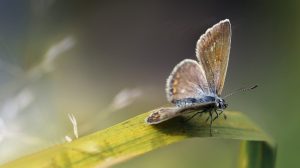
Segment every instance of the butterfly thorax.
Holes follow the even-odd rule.
[[[186,98],[178,100],[175,100],[173,103],[178,107],[187,107],[192,106],[198,104],[202,104],[213,103],[209,105],[212,108],[225,110],[223,109],[227,108],[227,103],[226,105],[225,100],[217,96],[203,96],[205,97],[197,98]],[[212,105],[214,106],[211,106]]]

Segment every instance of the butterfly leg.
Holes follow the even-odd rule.
[[[217,118],[219,117],[219,113],[217,113],[216,109],[215,112],[217,116],[213,118],[213,113],[211,112],[215,109],[209,109],[205,110],[209,113],[209,115],[206,120],[206,122],[208,122],[210,118],[212,121],[212,122]]]
[[[209,115],[206,120],[206,123],[209,121],[210,117]]]
[[[223,114],[223,116],[226,121],[227,117],[223,110],[222,110],[219,115]]]
[[[185,120],[184,121],[186,122],[190,120],[195,117],[195,116],[199,114],[201,116],[203,114],[204,110],[202,111],[197,112]]]
[[[225,121],[227,118],[227,117],[225,113],[223,113],[223,114]]]
[[[219,116],[219,114],[217,110],[215,110],[216,115],[213,119],[213,121],[217,119]],[[221,110],[220,115],[222,112]]]
[[[212,110],[209,111],[210,119],[210,136],[212,136],[212,125],[213,121],[212,114]]]

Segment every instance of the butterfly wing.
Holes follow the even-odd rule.
[[[174,103],[178,100],[179,100],[187,98],[200,98],[205,95],[208,95],[209,91],[209,89],[207,81],[205,75],[204,70],[196,61],[189,59],[185,59],[178,64],[176,65],[171,74],[167,80],[166,87],[167,98],[169,102]]]
[[[170,119],[180,115],[179,110],[181,109],[174,107],[164,107],[162,108],[161,108],[153,110],[152,111],[151,113],[145,120],[146,123],[151,125],[153,124],[157,124]]]
[[[206,33],[201,36],[197,43],[196,50],[196,55],[205,72],[209,87],[210,87],[210,92],[216,94],[220,97],[224,85],[227,69],[229,58],[230,49],[231,41],[231,27],[230,22],[228,19],[221,21],[212,27],[207,30]]]
[[[205,102],[207,103],[196,104],[186,107],[163,107],[158,109],[152,110],[150,114],[145,120],[146,123],[150,125],[157,124],[178,116],[189,113],[194,112],[198,112],[204,110],[209,106],[213,105],[215,103],[213,102]]]

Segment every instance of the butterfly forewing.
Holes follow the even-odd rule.
[[[197,43],[196,50],[196,55],[199,61],[205,72],[208,84],[210,88],[210,92],[216,94],[220,96],[223,89],[224,84],[228,65],[230,48],[231,42],[231,27],[230,23],[228,19],[221,21],[206,31],[206,33],[201,36]]]
[[[179,100],[187,98],[199,98],[205,95],[209,95],[209,90],[208,85],[203,68],[195,61],[190,59],[186,59],[182,61],[181,61],[173,70],[171,74],[167,80],[166,89],[168,101],[173,103],[177,100]]]

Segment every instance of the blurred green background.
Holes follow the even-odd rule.
[[[275,139],[278,143],[277,167],[294,167],[298,165],[298,153],[300,137],[300,115],[298,108],[300,60],[300,2],[296,1],[184,1],[140,1],[136,0],[120,1],[92,0],[88,1],[70,0],[61,1],[53,0],[30,0],[26,1],[2,0],[0,6],[0,164],[52,145],[65,142],[65,136],[75,139],[68,114],[73,114],[77,119],[80,136],[102,129],[167,103],[164,90],[166,78],[177,63],[186,58],[195,59],[195,45],[198,38],[208,28],[223,19],[229,18],[232,25],[232,44],[224,94],[241,87],[258,84],[259,88],[252,92],[236,95],[229,98],[229,110],[237,110],[245,113]],[[239,151],[239,142],[232,140],[202,139],[193,139],[157,150],[114,167],[217,167],[230,168],[236,165]]]

